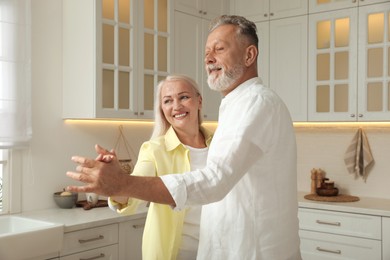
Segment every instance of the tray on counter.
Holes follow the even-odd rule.
[[[305,199],[317,201],[330,202],[353,202],[361,200],[358,198],[360,197],[354,196],[343,194],[339,194],[336,196],[320,196],[316,194],[308,194],[304,196]]]

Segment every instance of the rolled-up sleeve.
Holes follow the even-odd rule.
[[[183,179],[182,176],[180,176],[175,174],[173,175],[168,175],[160,176],[160,178],[170,193],[176,205],[173,209],[176,210],[184,210],[187,199],[187,189]]]

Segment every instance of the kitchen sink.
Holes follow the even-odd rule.
[[[63,235],[64,229],[63,224],[59,224],[23,217],[12,215],[0,216],[0,259],[5,259],[9,260],[16,259],[32,259],[58,253],[62,247]]]

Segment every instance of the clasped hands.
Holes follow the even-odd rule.
[[[69,171],[65,174],[72,179],[85,183],[83,186],[68,186],[66,190],[74,192],[91,192],[106,196],[112,196],[120,193],[120,188],[121,184],[125,183],[124,179],[128,177],[128,174],[123,170],[115,153],[113,150],[109,151],[98,145],[95,145],[95,149],[98,155],[95,159],[78,156],[73,156],[70,160],[78,164],[75,172]]]

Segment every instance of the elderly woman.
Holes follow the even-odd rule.
[[[155,102],[155,125],[151,139],[141,146],[138,159],[132,175],[145,176],[159,176],[173,172],[180,173],[202,168],[206,165],[208,146],[211,140],[211,134],[201,126],[201,119],[202,97],[195,82],[186,76],[178,75],[171,75],[158,84]],[[143,238],[143,259],[195,259],[198,247],[201,206],[191,207],[183,211],[175,211],[168,205],[150,203]],[[109,197],[109,203],[111,208],[124,215],[133,213],[140,204],[141,200],[118,197]]]

